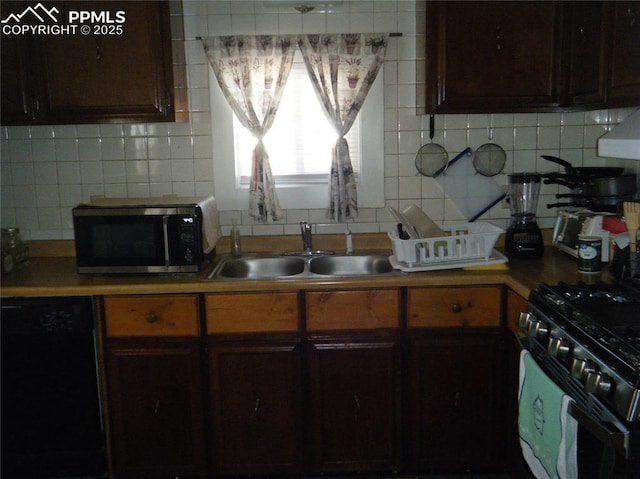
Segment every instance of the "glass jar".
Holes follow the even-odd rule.
[[[29,246],[22,240],[19,228],[1,228],[1,235],[2,270],[6,274],[25,267],[29,264]]]

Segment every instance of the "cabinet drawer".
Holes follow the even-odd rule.
[[[207,330],[208,334],[263,332],[297,332],[299,322],[298,297],[296,292],[279,292],[277,293],[257,293],[215,294],[207,295],[205,301]]]
[[[355,329],[395,328],[399,327],[399,292],[395,289],[389,290],[338,291],[306,292],[306,305],[307,331]]]
[[[198,299],[196,295],[182,295],[128,296],[112,296],[104,298],[104,305],[106,328],[107,337],[140,336],[199,336],[199,328]]]
[[[409,288],[408,293],[408,328],[431,327],[498,327],[501,323],[501,286],[488,286],[486,287],[437,288]]]

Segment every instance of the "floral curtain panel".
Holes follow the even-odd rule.
[[[295,46],[297,37],[282,35],[240,36],[209,37],[201,39],[207,56],[226,100],[239,120],[258,140],[253,152],[250,187],[250,215],[255,219],[266,222],[269,216],[275,221],[281,218],[282,214],[269,162],[269,158],[262,139],[272,125],[292,64]]]
[[[358,208],[356,183],[349,152],[348,144],[344,137],[351,127],[383,63],[388,41],[388,34],[361,34],[312,34],[300,36],[299,43],[308,72],[322,105],[339,136],[332,150],[332,163],[330,175],[329,205],[327,211],[327,217],[336,223],[356,218]]]

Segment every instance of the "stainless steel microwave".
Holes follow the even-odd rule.
[[[210,263],[215,253],[215,245],[220,235],[217,211],[214,197],[196,198],[183,198],[173,196],[156,198],[92,198],[91,202],[79,205],[72,210],[78,273],[108,274],[121,273],[199,273]]]

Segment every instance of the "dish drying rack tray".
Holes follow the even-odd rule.
[[[441,228],[448,235],[437,237],[414,239],[400,239],[396,231],[387,234],[392,242],[395,261],[404,267],[400,269],[428,270],[429,266],[439,266],[432,269],[456,268],[465,266],[469,264],[482,264],[495,260],[494,246],[497,240],[504,230],[490,223],[484,222],[474,222],[470,223],[460,223],[442,226]]]

